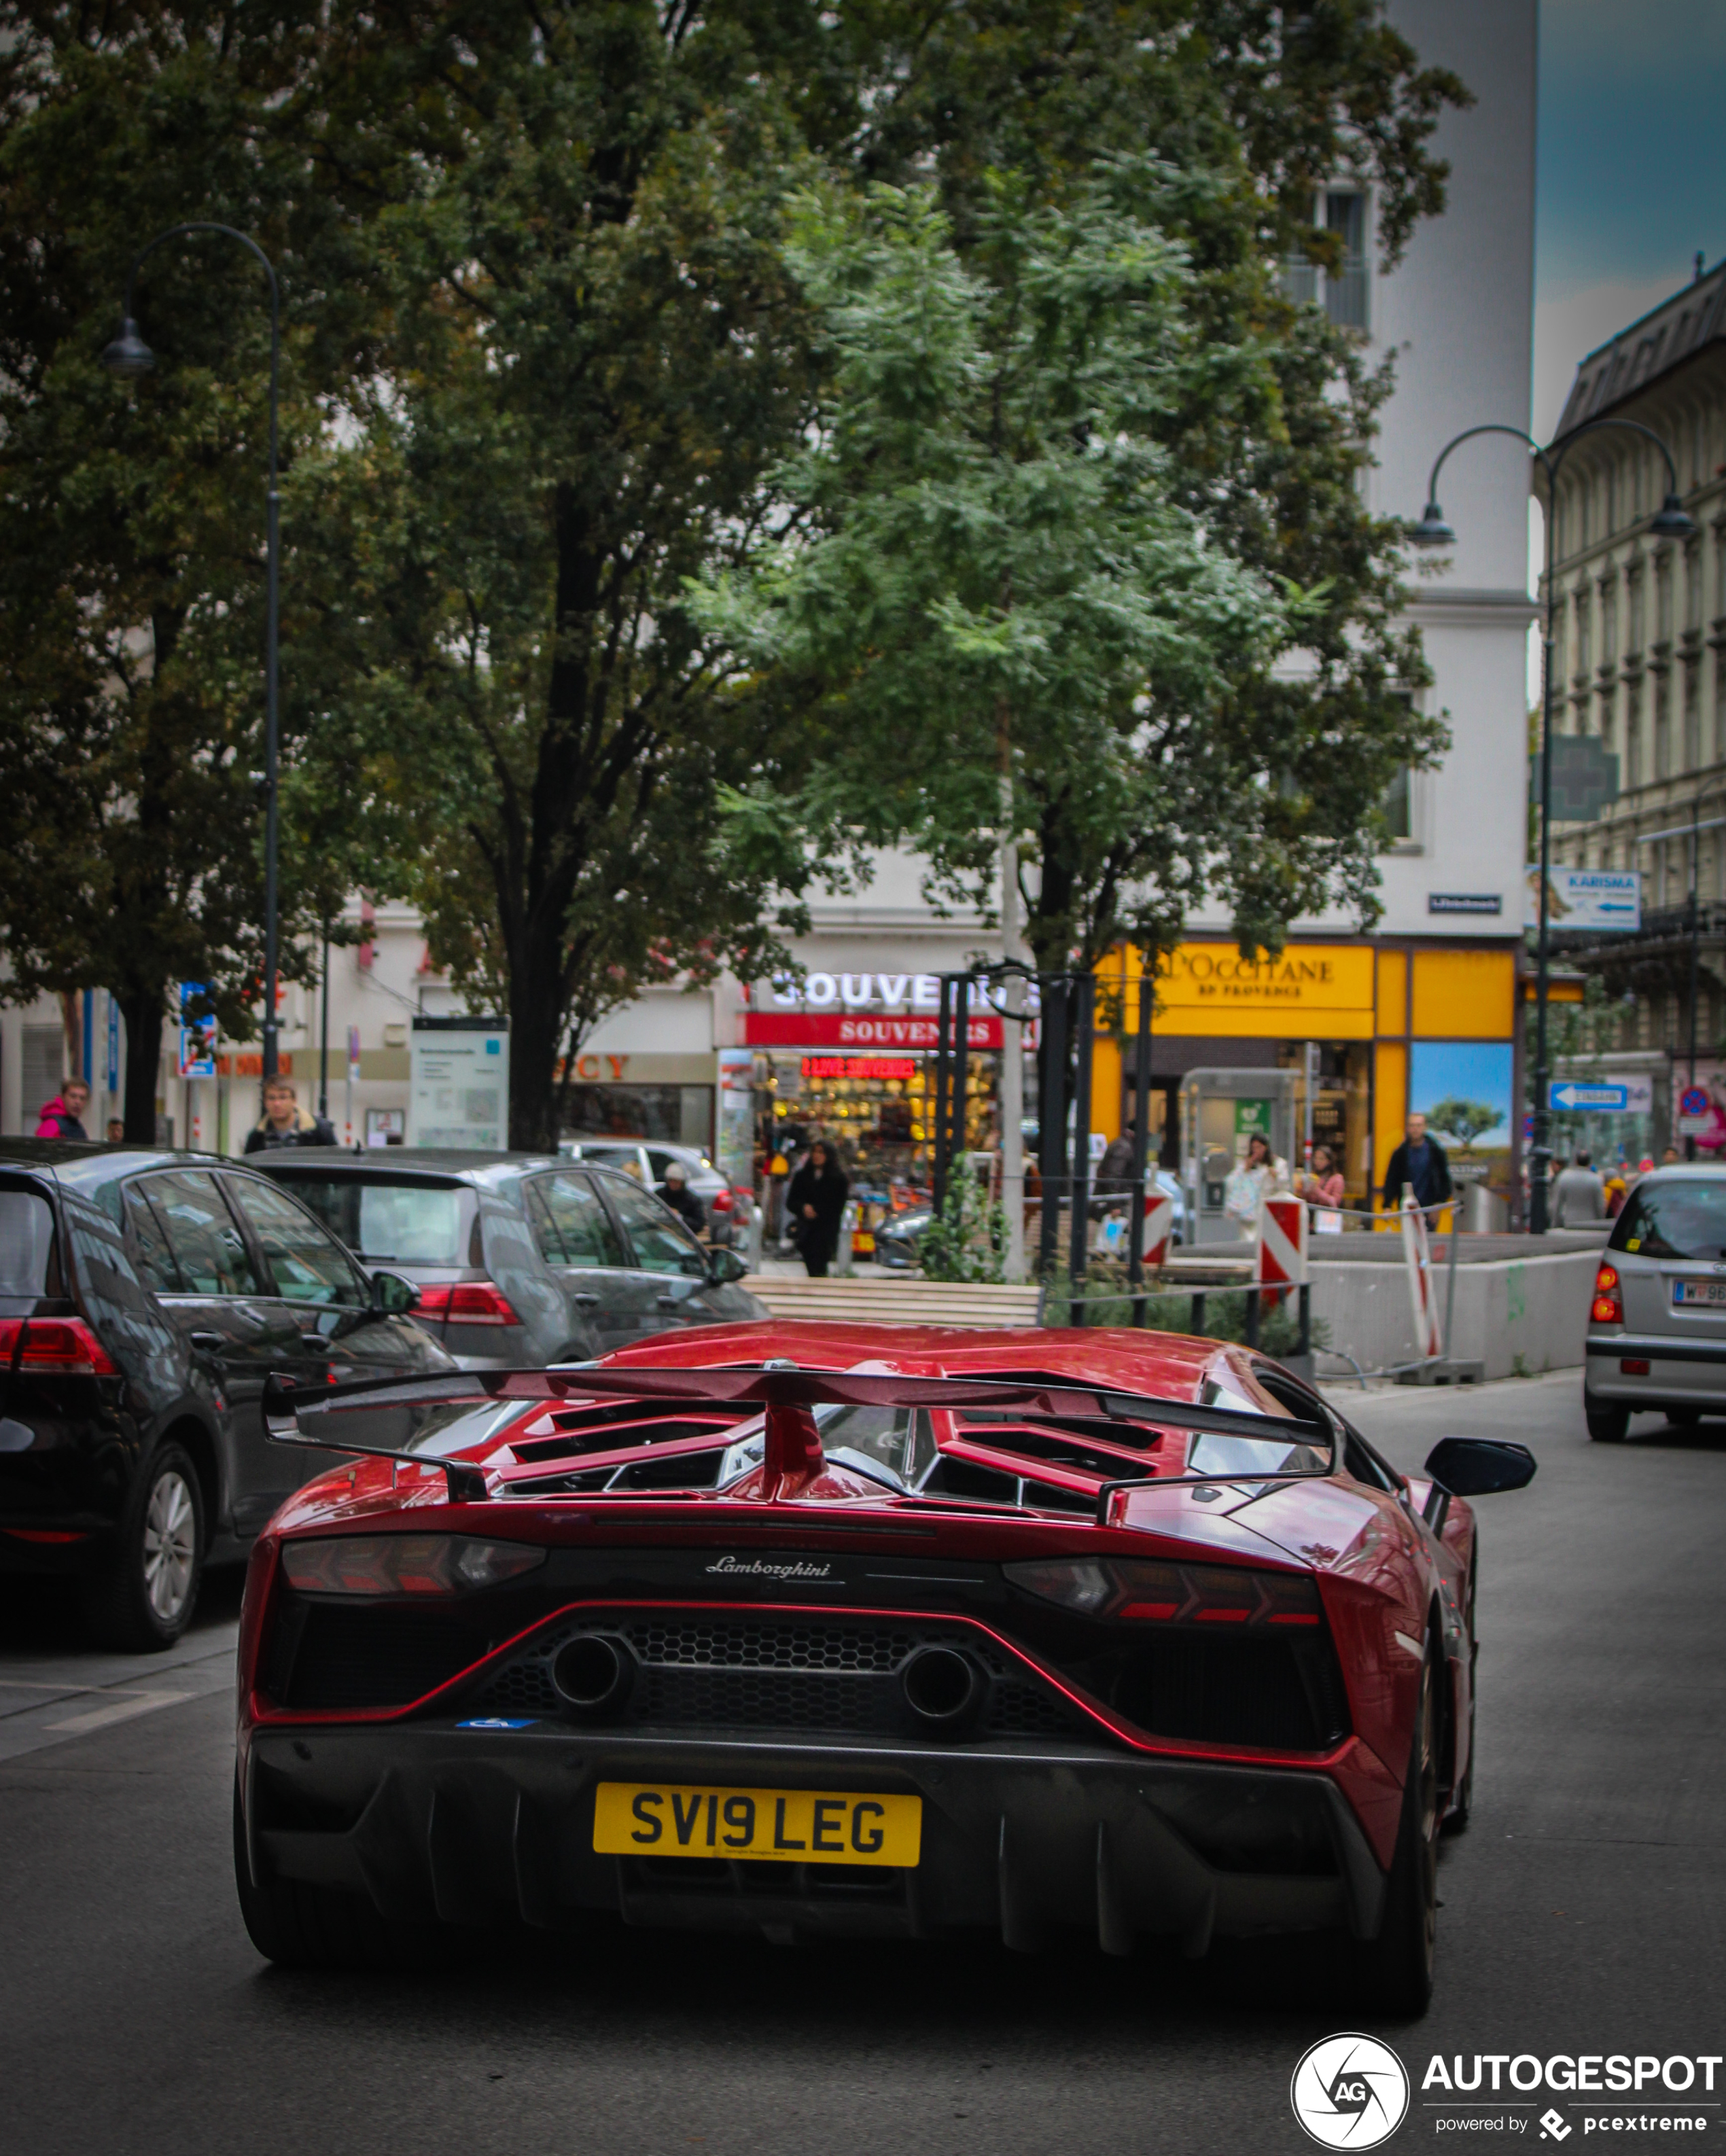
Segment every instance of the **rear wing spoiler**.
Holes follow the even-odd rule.
[[[406,1461],[444,1471],[450,1501],[479,1501],[489,1496],[484,1471],[470,1462],[358,1441],[340,1434],[340,1418],[383,1410],[496,1404],[565,1403],[610,1399],[761,1409],[765,1412],[767,1485],[782,1496],[793,1495],[821,1470],[822,1455],[812,1408],[829,1404],[968,1409],[1003,1409],[1058,1424],[1075,1418],[1129,1421],[1208,1434],[1315,1445],[1330,1455],[1336,1437],[1324,1423],[1036,1378],[917,1376],[876,1371],[809,1369],[785,1361],[719,1368],[578,1363],[540,1368],[460,1373],[429,1378],[363,1380],[312,1389],[272,1372],[264,1390],[263,1413],[268,1437],[275,1444]],[[1193,1481],[1297,1480],[1329,1471],[1328,1467],[1157,1478],[1105,1483],[1099,1494],[1100,1522],[1115,1493],[1131,1487]]]

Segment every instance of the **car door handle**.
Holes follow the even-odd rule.
[[[202,1329],[192,1331],[187,1337],[190,1346],[196,1351],[207,1355],[216,1356],[221,1353],[225,1344],[223,1335],[217,1331]]]
[[[303,1344],[320,1353],[327,1349],[329,1342],[324,1335],[316,1331],[302,1331],[299,1336]]]
[[[571,1300],[578,1307],[585,1309],[598,1306],[601,1299],[598,1295],[590,1292],[583,1292],[572,1295]]]
[[[655,1300],[657,1306],[662,1309],[676,1309],[680,1306],[680,1299],[673,1294],[667,1293],[658,1296]]]

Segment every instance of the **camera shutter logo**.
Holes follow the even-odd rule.
[[[1330,2036],[1312,2046],[1300,2060],[1291,2082],[1290,2102],[1298,2122],[1312,2139],[1330,2149],[1368,2150],[1385,2142],[1402,2123],[1410,2102],[1409,2076],[1395,2052],[1377,2040],[1360,2034],[1345,2033]]]

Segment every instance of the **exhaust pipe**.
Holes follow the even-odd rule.
[[[987,1681],[983,1671],[970,1656],[952,1646],[932,1645],[919,1647],[906,1661],[901,1672],[901,1685],[906,1703],[917,1720],[930,1729],[954,1734],[973,1720],[984,1697]]]
[[[583,1717],[596,1719],[621,1709],[634,1679],[634,1659],[624,1642],[600,1633],[578,1635],[561,1649],[552,1663],[551,1675],[554,1686],[567,1705]]]

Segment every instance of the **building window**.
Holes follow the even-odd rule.
[[[1656,638],[1658,642],[1669,642],[1672,633],[1672,555],[1669,548],[1660,554],[1656,567],[1657,620]]]
[[[1699,668],[1693,664],[1684,667],[1683,740],[1684,768],[1689,772],[1699,769],[1701,763],[1699,687]]]
[[[1380,804],[1388,839],[1393,844],[1410,843],[1413,838],[1412,793],[1412,773],[1406,765],[1399,771],[1386,790]]]
[[[1702,567],[1699,545],[1693,542],[1685,550],[1685,627],[1690,630],[1699,629],[1701,619]]]
[[[1617,597],[1616,578],[1601,579],[1600,588],[1602,662],[1608,665],[1616,665],[1618,654],[1618,624]]]
[[[1579,678],[1586,676],[1590,670],[1591,652],[1591,627],[1589,594],[1585,588],[1576,593],[1575,604],[1576,630],[1575,634],[1576,669]]]
[[[1654,777],[1657,780],[1667,778],[1671,774],[1669,729],[1669,684],[1663,675],[1657,679],[1655,690],[1654,734]]]
[[[1626,700],[1624,760],[1621,783],[1626,792],[1636,786],[1640,780],[1641,757],[1641,713],[1642,691],[1641,683],[1632,683],[1627,690]]]
[[[1638,570],[1628,578],[1629,617],[1628,651],[1631,655],[1640,654],[1644,640],[1644,587],[1641,575]]]
[[[1315,223],[1322,216],[1323,228],[1336,239],[1339,250],[1338,267],[1328,270],[1312,260],[1305,249],[1297,247],[1285,261],[1284,294],[1295,305],[1321,305],[1332,321],[1340,326],[1364,331],[1369,328],[1369,270],[1366,255],[1366,197],[1363,192],[1350,187],[1327,189],[1314,204]]]

